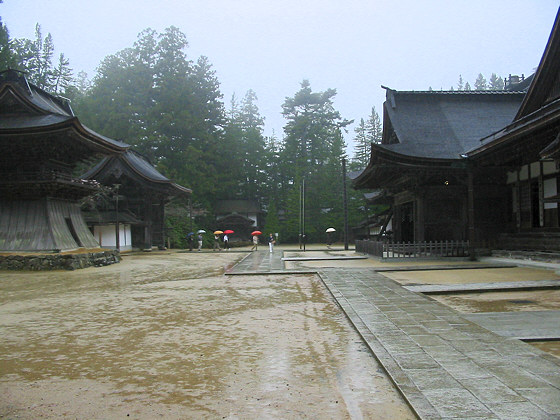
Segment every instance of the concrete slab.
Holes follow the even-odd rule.
[[[503,291],[526,290],[534,290],[560,288],[560,279],[552,279],[550,280],[540,280],[526,281],[504,282],[475,283],[457,284],[431,284],[407,285],[403,286],[408,290],[419,293],[430,294],[466,293],[490,291]]]
[[[465,318],[501,336],[515,338],[521,340],[533,340],[537,341],[552,340],[560,340],[560,311],[524,311],[522,312],[498,312],[486,313],[464,314]]]

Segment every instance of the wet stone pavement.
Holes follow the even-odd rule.
[[[473,322],[463,315],[423,295],[407,289],[372,268],[322,268],[315,270],[352,323],[420,419],[560,419],[560,359],[539,350],[519,340],[498,335]],[[231,275],[254,272],[283,272],[282,251],[272,253],[259,251],[252,253],[227,273]],[[524,317],[532,316],[528,313],[515,315],[517,325],[524,323]]]

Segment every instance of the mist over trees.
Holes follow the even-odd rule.
[[[0,69],[11,68],[27,72],[27,79],[47,91],[70,98],[75,113],[85,125],[104,135],[130,144],[152,162],[160,172],[180,184],[193,189],[192,203],[197,215],[195,227],[213,228],[215,221],[213,210],[217,201],[223,199],[245,199],[258,201],[267,212],[263,228],[279,233],[281,241],[297,241],[300,230],[300,191],[305,184],[306,208],[306,232],[309,241],[325,241],[325,228],[333,226],[342,234],[343,218],[341,160],[346,157],[343,133],[352,121],[344,119],[334,107],[335,88],[315,93],[309,81],[303,80],[300,90],[280,104],[286,122],[283,139],[263,135],[265,120],[259,113],[257,92],[250,90],[239,100],[234,94],[225,107],[219,81],[207,57],[189,57],[187,37],[177,28],[172,26],[159,33],[151,29],[142,31],[133,45],[103,59],[91,81],[83,71],[74,76],[69,60],[62,54],[54,61],[54,42],[50,34],[43,36],[40,25],[36,26],[35,40],[10,39],[8,29],[3,23],[0,27]],[[185,237],[190,227],[188,210],[184,203],[169,209],[167,222],[173,246],[184,246]],[[362,201],[350,196],[350,227],[362,219]],[[373,109],[368,122],[367,137],[380,128],[379,118]]]

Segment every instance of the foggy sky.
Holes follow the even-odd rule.
[[[84,69],[93,78],[97,66],[104,57],[131,46],[141,31],[149,27],[159,32],[172,25],[177,26],[189,40],[188,57],[195,60],[202,55],[207,56],[217,74],[227,109],[233,92],[239,100],[249,88],[257,93],[260,112],[266,118],[265,135],[275,132],[280,139],[285,121],[281,114],[281,106],[285,99],[294,95],[303,79],[309,79],[313,92],[336,88],[335,106],[343,118],[359,120],[368,116],[373,105],[381,116],[385,93],[380,84],[399,90],[446,90],[457,85],[459,74],[472,85],[480,72],[488,79],[493,72],[502,77],[512,74],[531,74],[540,62],[558,7],[558,0],[392,0],[47,0],[5,0],[0,6],[0,13],[13,38],[34,38],[35,23],[41,24],[43,36],[51,32],[56,49],[56,58],[62,51],[69,60],[75,74]],[[354,123],[345,137],[349,144],[354,136]]]

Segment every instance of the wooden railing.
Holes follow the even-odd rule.
[[[356,252],[366,253],[383,258],[418,258],[441,257],[464,257],[469,256],[469,241],[451,241],[407,242],[392,242],[365,240],[356,240]]]

